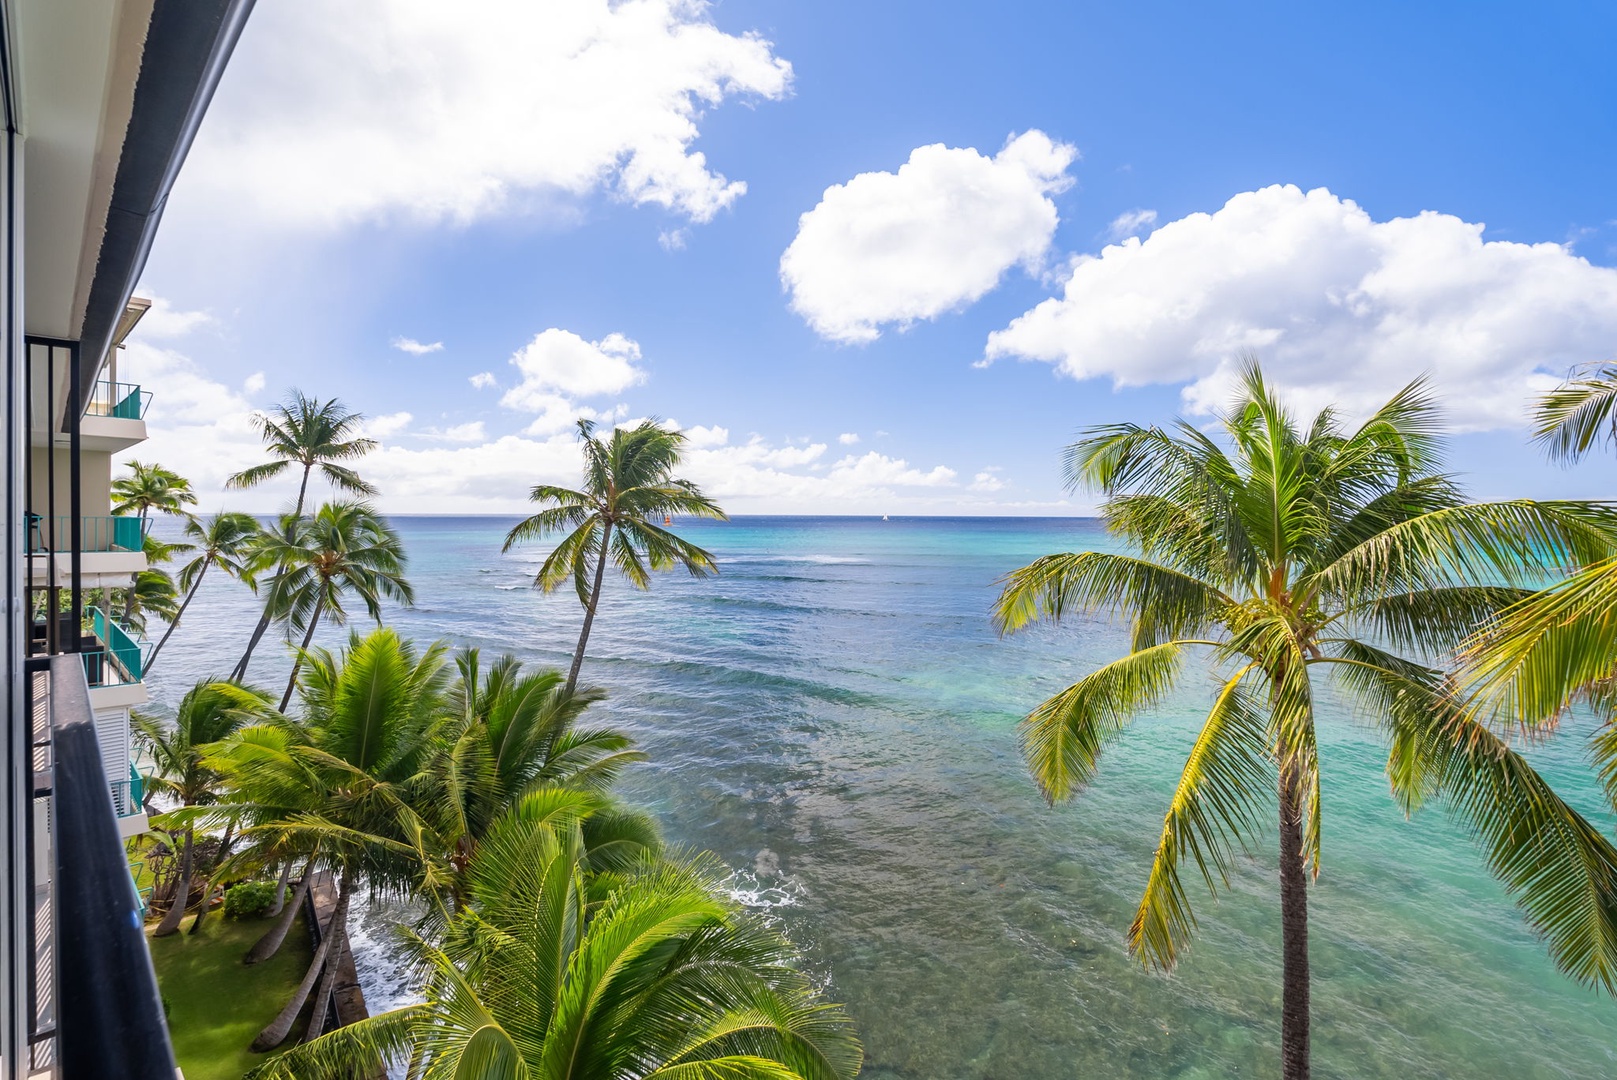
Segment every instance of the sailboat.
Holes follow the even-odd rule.
[[[672,525],[672,519],[671,515],[665,515],[665,525]]]
[[[881,520],[885,522],[889,520],[889,519],[887,515],[883,515]]]

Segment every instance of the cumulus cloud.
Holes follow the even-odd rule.
[[[838,442],[843,445],[853,445],[860,442],[860,436],[856,433],[842,433],[838,435]]]
[[[266,385],[266,380],[264,372],[255,372],[247,377],[243,383],[243,389],[246,394],[253,395],[262,392]]]
[[[896,173],[868,172],[826,190],[817,206],[801,216],[797,235],[780,260],[780,274],[792,307],[821,336],[847,344],[875,341],[884,325],[903,327],[962,308],[992,290],[1013,265],[1035,268],[1044,260],[1059,220],[1051,195],[1072,185],[1067,169],[1078,156],[1075,149],[1033,129],[1010,139],[993,158],[970,148],[951,148],[938,144],[917,148]]]
[[[412,413],[402,411],[369,418],[363,424],[366,437],[374,439],[385,439],[400,434],[408,428],[413,419]]]
[[[1072,378],[1108,377],[1116,387],[1185,382],[1185,406],[1194,413],[1210,413],[1228,400],[1243,352],[1255,352],[1298,409],[1310,411],[1332,401],[1361,416],[1418,373],[1430,372],[1452,420],[1460,430],[1484,430],[1520,424],[1527,403],[1573,364],[1609,356],[1617,334],[1617,270],[1592,265],[1560,245],[1483,240],[1484,225],[1433,212],[1376,222],[1361,207],[1326,190],[1276,186],[1237,195],[1216,213],[1197,213],[1073,262],[1061,296],[1048,299],[989,337],[984,362],[1006,357],[1048,361]]]
[[[660,231],[658,237],[659,245],[666,251],[674,251],[683,250],[687,244],[689,230],[684,228]]]
[[[503,395],[501,403],[509,408],[542,411],[551,407],[561,394],[582,397],[616,394],[644,381],[645,372],[635,364],[642,358],[639,344],[620,333],[613,333],[598,341],[587,341],[575,333],[554,327],[541,332],[511,357],[510,362],[521,373],[521,382]]]
[[[492,372],[481,372],[470,376],[469,381],[472,386],[477,389],[486,389],[493,388],[496,384],[496,378]]]
[[[443,342],[423,343],[409,337],[395,337],[390,341],[391,346],[396,349],[412,355],[419,356],[440,351],[444,348]]]
[[[214,323],[213,317],[206,312],[177,310],[165,297],[155,296],[150,299],[151,305],[138,323],[138,333],[143,340],[183,338],[197,328]]]
[[[997,475],[1001,470],[997,467],[990,467],[976,473],[969,487],[972,491],[992,492],[999,491],[1005,487],[1005,481]]]
[[[1118,241],[1150,229],[1158,219],[1157,211],[1150,209],[1134,209],[1121,214],[1112,221],[1108,229],[1108,234],[1113,240]]]
[[[792,67],[759,35],[718,29],[706,0],[480,0],[476,12],[439,0],[287,0],[255,11],[185,171],[186,199],[210,198],[225,206],[251,205],[258,216],[293,224],[330,226],[394,216],[460,222],[605,190],[632,204],[654,204],[698,222],[707,221],[745,192],[745,182],[727,179],[693,148],[705,112],[727,99],[776,100],[790,92]]]
[[[729,439],[729,430],[721,426],[707,426],[697,425],[684,430],[688,446],[692,448],[704,448],[725,445]]]

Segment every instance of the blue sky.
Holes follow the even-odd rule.
[[[164,302],[121,363],[155,392],[147,456],[191,473],[206,492],[256,455],[247,416],[293,386],[363,409],[385,447],[367,466],[394,512],[517,511],[528,484],[572,478],[571,416],[668,417],[697,432],[689,471],[735,512],[1074,513],[1090,505],[1060,488],[1058,449],[1088,423],[1210,418],[1238,351],[1254,349],[1304,410],[1331,399],[1359,409],[1430,369],[1461,430],[1452,459],[1478,495],[1610,494],[1605,460],[1569,471],[1541,466],[1521,430],[1526,402],[1570,365],[1617,354],[1617,78],[1605,52],[1617,22],[1608,4],[1309,5],[788,3],[768,0],[428,4],[288,2],[258,6],[171,202],[143,287]],[[268,510],[285,492],[268,491],[228,502]],[[441,348],[415,355],[389,344],[402,338]]]

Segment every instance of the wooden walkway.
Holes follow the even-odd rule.
[[[335,1026],[345,1026],[368,1017],[368,1011],[358,979],[351,943],[344,953],[333,992],[333,1004],[335,1012]],[[308,922],[314,947],[318,947],[337,902],[337,883],[329,872],[322,871],[315,874],[307,894],[304,916]],[[328,1016],[328,1024],[334,1019]]]

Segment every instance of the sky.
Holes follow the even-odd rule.
[[[260,0],[172,194],[140,291],[158,301],[119,359],[119,377],[151,389],[150,440],[132,453],[190,475],[206,509],[275,510],[291,489],[224,492],[225,476],[262,458],[251,417],[295,389],[356,408],[381,447],[359,465],[389,513],[521,513],[530,486],[578,479],[577,417],[613,424],[655,416],[688,432],[685,473],[734,514],[1088,514],[1094,496],[1063,488],[1059,452],[1090,424],[1213,422],[1244,354],[1255,354],[1300,414],[1330,402],[1359,417],[1417,375],[1429,376],[1454,432],[1448,461],[1476,497],[1609,497],[1610,454],[1569,469],[1544,463],[1525,429],[1532,400],[1575,365],[1617,358],[1617,67],[1608,62],[1617,9],[1606,3],[1249,4],[700,0]]]

